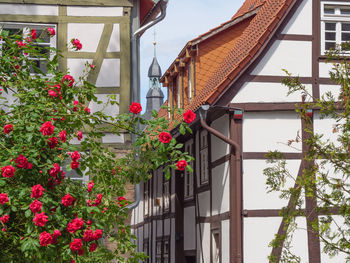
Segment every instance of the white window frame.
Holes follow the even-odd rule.
[[[192,65],[193,64],[189,63],[188,70],[188,102],[190,103],[192,99],[193,95],[192,88]]]
[[[209,157],[208,142],[208,138],[209,134],[208,134],[207,130],[202,130],[200,133],[200,143],[199,147],[200,155],[200,185],[203,185],[209,183],[209,166],[208,168]]]
[[[150,180],[146,180],[148,181],[144,182],[144,216],[147,217],[149,216],[149,212],[150,208],[149,210],[150,202]]]
[[[331,22],[336,24],[335,35],[336,33],[336,39],[335,41],[336,45],[340,45],[342,43],[341,38],[341,24],[344,23],[349,23],[350,25],[350,14],[346,15],[342,15],[340,11],[341,8],[345,8],[350,10],[350,3],[340,2],[321,2],[321,54],[324,55],[326,54],[325,41],[326,43],[325,36],[325,25],[327,22]],[[334,8],[336,13],[332,14],[326,14],[324,11],[326,7]],[[350,55],[349,51],[345,52],[345,53]],[[345,31],[349,32],[350,34],[350,31]]]
[[[163,203],[163,212],[169,212],[170,206],[170,180],[166,180],[163,176]]]
[[[163,242],[161,241],[156,241],[156,263],[163,263],[162,260],[162,248]]]
[[[192,199],[194,195],[194,191],[193,187],[194,181],[194,176],[193,172],[189,172],[187,169],[185,169],[184,174],[184,198],[185,200]],[[194,156],[193,147],[194,146],[193,139],[191,139],[185,143],[185,152],[189,152],[187,153],[191,156]],[[189,164],[193,169],[194,167],[193,162],[192,160]]]
[[[211,235],[212,241],[211,239],[212,249],[212,262],[215,263],[221,263],[220,259],[221,249],[221,239],[220,230],[218,229],[215,229],[211,230]]]

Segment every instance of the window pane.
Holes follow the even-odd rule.
[[[328,40],[334,40],[334,42],[336,38],[336,34],[334,33],[326,32],[325,35],[325,39]]]
[[[334,8],[325,7],[324,12],[326,14],[334,14]]]
[[[349,41],[350,39],[350,33],[342,33],[342,41]]]
[[[335,31],[336,27],[336,23],[325,23],[325,29],[331,31]]]
[[[342,8],[340,9],[341,13],[341,14],[346,15],[350,15],[350,9],[346,8]]]
[[[326,50],[335,49],[335,42],[325,42],[325,48]]]
[[[350,31],[350,24],[344,23],[341,24],[342,28],[342,31]]]

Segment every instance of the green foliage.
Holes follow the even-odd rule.
[[[286,167],[286,161],[281,153],[271,152],[268,157],[269,167],[264,170],[268,192],[277,191],[284,197],[290,199],[289,206],[282,210],[286,233],[282,236],[276,236],[270,245],[276,247],[284,245],[281,257],[282,262],[300,262],[298,258],[289,251],[288,243],[297,227],[293,223],[296,217],[304,214],[302,206],[305,196],[317,202],[318,206],[314,211],[323,215],[317,220],[311,223],[312,229],[319,237],[324,246],[323,251],[331,256],[335,256],[340,252],[347,254],[347,260],[350,261],[350,186],[349,182],[350,172],[350,164],[349,160],[350,152],[350,90],[349,85],[350,71],[350,65],[344,51],[349,49],[344,46],[328,53],[328,62],[333,64],[333,68],[330,72],[331,81],[340,86],[339,96],[335,97],[330,91],[320,98],[315,98],[308,91],[305,86],[301,84],[298,78],[291,77],[290,73],[285,71],[289,77],[282,81],[289,89],[288,94],[299,92],[302,96],[302,103],[296,105],[296,111],[305,124],[305,135],[302,139],[298,134],[297,139],[287,142],[291,147],[294,142],[302,140],[304,150],[302,175],[297,178],[292,176]],[[329,135],[317,134],[312,127],[312,118],[307,115],[311,109],[318,113],[321,119],[329,118],[334,120],[333,132],[332,136],[336,138],[335,142],[330,140]],[[294,180],[295,188],[285,188],[286,179]],[[275,255],[271,254],[269,258],[273,262]],[[300,193],[304,191],[305,195]]]
[[[127,182],[138,183],[151,177],[151,171],[163,166],[167,179],[170,175],[170,169],[180,159],[189,161],[193,158],[180,151],[183,146],[172,139],[170,143],[161,143],[158,138],[159,133],[168,129],[168,122],[163,118],[158,118],[147,121],[132,113],[120,115],[114,117],[104,114],[103,110],[90,113],[87,107],[91,101],[102,104],[95,95],[96,87],[87,82],[86,78],[92,68],[88,63],[82,77],[71,85],[65,72],[57,71],[57,57],[61,55],[54,49],[46,50],[38,45],[40,38],[25,42],[20,35],[9,36],[8,31],[2,30],[1,37],[5,42],[2,47],[0,59],[0,85],[2,92],[0,99],[0,127],[11,124],[14,128],[7,132],[0,130],[0,167],[12,166],[16,170],[13,177],[0,177],[0,194],[6,193],[10,201],[0,204],[0,218],[9,214],[9,222],[0,222],[0,262],[69,262],[73,259],[77,262],[105,262],[115,259],[119,262],[137,262],[145,256],[136,252],[130,228],[124,223],[128,215],[125,202],[116,200],[126,194],[125,186]],[[132,134],[135,140],[128,153],[122,159],[113,150],[104,146],[101,139],[106,131],[116,134]],[[83,239],[84,232],[89,229],[102,229],[104,239],[114,241],[115,249],[109,250],[101,243],[101,239],[92,242],[83,240],[82,255],[70,249],[70,243],[76,238]],[[79,168],[73,169],[78,177],[86,175],[93,179],[94,185],[91,192],[87,192],[87,186],[64,177],[65,172],[72,172],[71,164],[73,158],[68,154],[76,151],[80,152]],[[28,206],[36,199],[42,203],[41,212],[48,216],[48,222],[43,226],[34,225],[33,219],[35,215]],[[62,235],[46,246],[40,244],[39,235],[45,231],[52,234],[54,230],[60,230]],[[74,233],[67,232],[67,226],[74,218],[82,218],[85,225]],[[32,186],[40,184],[45,190],[41,197],[31,197]],[[52,134],[46,135],[40,130],[45,122],[51,122],[54,127]],[[32,166],[19,167],[16,161],[22,154]],[[40,58],[41,62],[47,63],[47,72],[42,72],[32,58]],[[68,192],[73,198],[73,202],[66,206],[61,200]],[[71,144],[72,140],[77,138],[78,131],[83,131],[83,138],[79,144]],[[103,195],[100,204],[91,205],[99,194]],[[108,104],[117,105],[116,96],[110,96]],[[57,145],[49,147],[49,138],[57,138]],[[60,168],[56,175],[52,174],[51,170],[56,163]],[[93,252],[88,251],[92,243],[98,244],[97,250]],[[140,123],[146,125],[146,129],[141,132],[138,128]],[[62,139],[59,134],[66,130],[66,140]],[[185,130],[190,130],[185,123]],[[86,224],[91,219],[91,225]]]

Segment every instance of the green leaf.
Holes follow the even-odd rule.
[[[184,125],[181,124],[180,127],[179,131],[181,135],[184,135],[186,133],[186,129],[185,129]]]
[[[25,213],[25,217],[27,218],[33,215],[32,214],[32,213],[30,209],[28,209]]]

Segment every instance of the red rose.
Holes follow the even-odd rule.
[[[171,141],[172,137],[168,132],[163,131],[163,133],[162,131],[159,135],[159,141],[163,143],[169,143]]]
[[[39,183],[38,185],[34,185],[32,188],[31,198],[39,198],[43,196],[43,191],[45,191],[45,190]]]
[[[77,139],[80,141],[82,139],[83,135],[84,134],[80,131],[78,131],[77,135]]]
[[[28,164],[28,161],[26,157],[22,155],[19,155],[15,160],[16,165],[17,163],[16,167],[21,168],[27,168]]]
[[[65,75],[62,80],[61,82],[64,83],[62,82],[68,81],[68,86],[71,87],[73,86],[74,82],[74,78],[70,75]]]
[[[61,236],[61,234],[60,230],[56,230],[58,229],[54,230],[52,236],[54,237],[52,238],[56,238],[60,236]]]
[[[49,136],[53,134],[55,128],[56,127],[52,125],[51,121],[50,121],[43,123],[40,129],[40,131],[44,136],[48,135]]]
[[[67,134],[65,130],[63,130],[59,133],[59,137],[62,142],[66,142],[66,138]]]
[[[76,151],[71,154],[71,159],[74,161],[78,161],[80,159],[80,155],[78,151]]]
[[[6,223],[9,221],[10,217],[9,215],[5,215],[1,217],[0,216],[0,221],[5,224]]]
[[[24,49],[26,46],[26,44],[21,41],[15,40],[17,41],[15,41],[18,47],[21,48],[23,47]]]
[[[80,239],[74,239],[70,244],[70,248],[71,250],[76,252],[77,251],[81,249],[83,245],[82,240]]]
[[[189,124],[193,122],[196,118],[196,114],[191,110],[187,110],[184,114],[183,112],[183,118],[185,122]]]
[[[79,256],[83,255],[84,253],[84,249],[79,249],[81,250],[77,250],[79,251],[77,252]]]
[[[0,204],[3,205],[8,202],[9,202],[9,200],[7,194],[8,193],[1,193],[0,196]]]
[[[87,107],[83,110],[89,114],[91,113],[91,112],[90,108]]]
[[[3,173],[2,172],[3,177],[5,177],[9,178],[13,177],[15,172],[15,168],[13,166],[9,165],[1,168]]]
[[[142,110],[141,104],[136,102],[132,102],[132,103],[129,107],[129,111],[134,114],[137,114],[141,112]]]
[[[55,36],[55,29],[53,28],[47,28],[47,31],[50,36]]]
[[[73,161],[71,163],[71,167],[73,170],[79,168],[79,162]]]
[[[26,168],[30,170],[33,168],[33,164],[32,163],[28,163]]]
[[[37,213],[36,213],[34,218],[33,219],[33,223],[34,221],[36,226],[44,227],[48,220],[48,216],[45,215],[45,212],[43,212],[39,214]]]
[[[96,206],[100,204],[101,204],[101,202],[103,195],[102,194],[98,194],[96,200],[94,202],[95,207]]]
[[[52,137],[48,139],[47,142],[50,148],[52,149],[56,147],[58,143],[58,138],[54,137]]]
[[[35,29],[32,29],[31,32],[32,39],[36,39],[37,38],[37,34]]]
[[[97,240],[101,238],[102,238],[102,233],[104,232],[100,229],[96,229],[98,230],[95,230],[94,235],[94,239]]]
[[[42,207],[42,203],[40,201],[36,200],[34,200],[29,206],[30,209],[34,214],[37,213],[41,212]]]
[[[97,248],[97,244],[96,243],[92,243],[89,248],[89,252],[94,252]]]
[[[51,90],[49,90],[48,93],[48,95],[52,97],[53,98],[57,97],[59,95],[55,92],[57,91]]]
[[[72,196],[68,193],[69,194],[67,194],[61,199],[61,203],[65,206],[67,207],[72,205],[73,201],[74,200]]]
[[[75,105],[79,105],[79,101],[75,100],[74,100],[73,104]]]
[[[176,165],[178,170],[183,171],[186,167],[188,165],[186,161],[184,160],[179,160]]]
[[[92,221],[90,220],[89,220],[85,223],[88,225],[92,225]]]
[[[48,233],[45,231],[41,233],[39,237],[41,247],[42,246],[47,246],[51,244],[52,244],[53,240],[53,238],[50,233]]]
[[[81,50],[82,49],[82,45],[80,41],[77,39],[72,39],[71,42],[73,46],[76,50]]]
[[[125,206],[126,204],[127,206],[126,198],[122,196],[120,197],[118,197],[118,205],[121,207]]]
[[[13,125],[11,124],[6,124],[4,127],[4,134],[7,134],[11,132],[12,130],[13,132]]]
[[[90,228],[88,231],[87,229],[84,233],[84,235],[83,239],[85,242],[89,242],[94,240],[94,234],[92,230]]]
[[[84,221],[80,218],[76,218],[71,221],[73,222],[68,223],[67,227],[67,231],[70,233],[74,233],[78,230],[83,227],[84,223]]]
[[[60,171],[60,166],[56,163],[53,164],[53,169],[52,167],[49,171],[50,176],[55,177],[57,176]]]
[[[91,181],[88,183],[87,190],[89,193],[91,192],[94,185],[94,183],[95,182]]]

